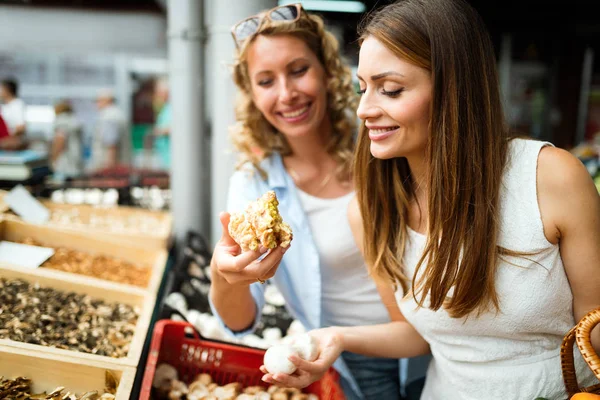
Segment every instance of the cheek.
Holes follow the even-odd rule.
[[[276,100],[276,95],[273,89],[269,90],[265,90],[260,88],[254,90],[253,101],[255,105],[259,110],[262,114],[268,115],[269,111],[273,108]]]
[[[411,128],[421,128],[428,125],[429,121],[429,101],[415,101],[408,99],[400,105],[397,109],[398,110],[395,114],[397,121]]]
[[[298,86],[299,90],[309,97],[314,98],[318,98],[326,96],[326,91],[327,87],[325,81],[319,74],[314,73],[303,76],[298,82]]]

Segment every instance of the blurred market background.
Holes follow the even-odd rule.
[[[31,343],[18,347],[3,337],[9,330],[0,325],[0,375],[25,374],[45,384],[43,391],[70,384],[110,381],[108,373],[117,373],[118,399],[147,399],[157,362],[173,354],[203,362],[224,350],[221,341],[237,343],[240,358],[248,348],[264,348],[304,328],[287,313],[282,295],[268,283],[265,308],[257,332],[238,341],[226,336],[210,312],[207,296],[210,285],[209,264],[212,246],[222,233],[217,213],[225,208],[228,180],[236,164],[227,129],[234,121],[235,89],[229,73],[234,47],[229,28],[242,18],[290,1],[264,0],[0,0],[0,247],[8,243],[43,247],[54,255],[47,261],[36,262],[33,270],[23,268],[23,259],[7,262],[0,257],[0,308],[3,298],[21,299],[24,284],[18,279],[12,288],[1,279],[18,278],[136,306],[141,318],[126,340],[117,338],[128,350],[122,363],[97,354],[74,361],[76,352],[58,349],[46,353]],[[485,19],[493,38],[507,117],[513,128],[533,138],[549,141],[581,158],[600,191],[600,23],[597,11],[598,0],[574,0],[566,2],[469,0]],[[344,56],[355,69],[358,53],[356,27],[367,12],[391,0],[301,0],[305,9],[322,15],[340,43]],[[100,129],[122,152],[108,167],[97,167],[96,150],[112,155],[95,139]],[[199,352],[201,341],[173,321],[186,320],[210,341],[211,353]],[[22,329],[21,320],[0,309],[12,329]],[[181,358],[173,361],[181,369],[185,369]],[[73,141],[63,141],[65,131]],[[58,293],[46,295],[51,301]],[[37,296],[31,304],[41,303]]]
[[[274,0],[233,1],[195,0],[0,0],[0,79],[11,79],[18,83],[18,96],[25,104],[27,148],[44,152],[50,151],[53,139],[57,103],[67,99],[82,130],[81,149],[85,165],[81,177],[48,176],[37,192],[50,198],[55,188],[85,187],[114,188],[119,190],[118,204],[133,204],[155,209],[172,209],[179,238],[190,228],[197,229],[214,240],[220,228],[213,214],[224,207],[226,184],[234,163],[227,139],[227,127],[233,120],[233,101],[235,93],[227,68],[234,48],[228,28],[236,21],[259,10],[278,5]],[[530,136],[549,141],[578,154],[587,164],[592,175],[596,175],[600,126],[600,25],[592,1],[578,0],[558,3],[530,1],[510,2],[471,1],[484,18],[493,35],[508,119],[513,127]],[[98,100],[102,95],[114,97],[114,104],[125,118],[130,158],[109,171],[94,171],[90,160],[93,132],[101,116]],[[303,1],[305,8],[321,14],[340,41],[345,56],[354,67],[357,61],[356,26],[366,12],[388,1],[328,1]],[[77,192],[68,196],[60,192],[54,196],[57,201],[86,202],[85,196]],[[105,176],[105,181],[90,182],[91,176]],[[178,157],[170,157],[169,152],[179,150]],[[157,134],[162,128],[169,136]]]

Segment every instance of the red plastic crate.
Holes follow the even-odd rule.
[[[233,382],[240,382],[244,387],[258,385],[266,387],[270,386],[261,380],[262,374],[259,368],[263,364],[264,350],[249,348],[202,339],[188,323],[179,321],[161,320],[155,324],[151,345],[144,374],[139,400],[150,400],[153,380],[156,366],[166,362],[178,370],[180,380],[189,383],[200,373],[209,373],[217,384],[222,385]],[[321,400],[346,400],[339,383],[339,376],[336,371],[332,369],[321,379],[302,391],[318,395]]]

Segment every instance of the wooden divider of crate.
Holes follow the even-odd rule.
[[[162,281],[168,255],[166,249],[154,249],[142,248],[126,244],[121,244],[107,239],[101,234],[91,235],[79,232],[59,229],[48,226],[36,225],[4,217],[0,222],[0,240],[11,241],[18,241],[30,238],[44,246],[53,247],[62,247],[87,253],[114,257],[141,266],[145,265],[152,269],[148,286],[142,289],[155,296]],[[93,277],[85,276],[86,281],[93,285],[102,286],[108,281]],[[58,278],[73,275],[73,273],[43,268],[38,269],[49,271]],[[135,286],[110,282],[113,288],[125,290],[140,289]]]
[[[3,213],[9,210],[9,206],[4,202],[4,197],[8,192],[4,190],[0,190],[0,213]]]
[[[47,287],[66,292],[72,292],[89,295],[91,298],[103,300],[108,303],[119,303],[137,307],[139,314],[134,333],[127,356],[122,358],[116,358],[40,345],[19,342],[7,339],[0,339],[0,346],[7,348],[15,348],[83,361],[98,362],[109,364],[137,367],[141,356],[145,339],[148,332],[156,299],[153,295],[135,288],[125,288],[121,285],[115,285],[109,282],[90,282],[88,277],[72,274],[63,274],[59,276],[52,270],[41,268],[33,270],[24,270],[18,267],[3,264],[0,268],[0,276],[9,279],[20,279],[32,284],[37,284],[41,287]]]
[[[60,224],[50,221],[40,226],[50,226],[65,230],[95,234],[102,234],[108,239],[124,244],[153,249],[168,249],[172,240],[172,230],[173,218],[169,212],[147,210],[135,207],[122,206],[108,207],[98,207],[86,204],[80,205],[61,204],[42,199],[37,199],[51,212],[61,212],[70,213],[75,211],[82,221],[89,221],[93,215],[100,215],[126,220],[133,217],[158,219],[158,229],[154,230],[135,233],[104,228],[83,223],[79,224]],[[7,192],[0,190],[0,213],[4,213],[5,219],[14,220],[22,220],[19,216],[12,213],[3,201],[3,197]]]
[[[10,379],[14,379],[18,377],[25,377],[31,380],[33,393],[50,392],[59,387],[64,387],[66,391],[80,395],[86,392],[96,390],[101,395],[106,385],[106,372],[110,373],[118,380],[115,397],[116,400],[129,400],[136,373],[136,368],[115,364],[110,364],[94,360],[76,359],[60,354],[44,353],[28,348],[4,346],[0,346],[0,376]]]
[[[73,225],[61,224],[56,227],[70,229],[78,231],[93,232],[103,233],[117,240],[121,243],[125,243],[137,246],[151,248],[162,248],[167,249],[171,243],[172,227],[173,221],[172,216],[169,212],[161,211],[151,211],[136,207],[120,206],[105,208],[97,207],[90,205],[74,205],[54,203],[48,200],[41,200],[41,203],[52,212],[70,212],[75,210],[83,221],[88,221],[93,214],[100,214],[124,220],[134,217],[145,218],[152,218],[158,220],[159,229],[154,231],[139,232],[135,234],[128,232],[120,232],[113,230],[78,224]]]

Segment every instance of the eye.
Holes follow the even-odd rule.
[[[400,89],[392,91],[387,91],[384,89],[382,89],[381,93],[386,96],[393,98],[398,97],[404,90],[404,88],[400,88]]]
[[[258,86],[265,87],[270,85],[273,81],[273,80],[269,78],[270,79],[263,79],[258,81],[257,84]]]
[[[292,74],[295,75],[301,75],[305,73],[309,68],[309,66],[302,66],[304,67],[297,68],[291,71]]]
[[[359,95],[363,95],[366,91],[366,87],[365,89],[360,89],[360,87],[357,91],[358,96]]]

